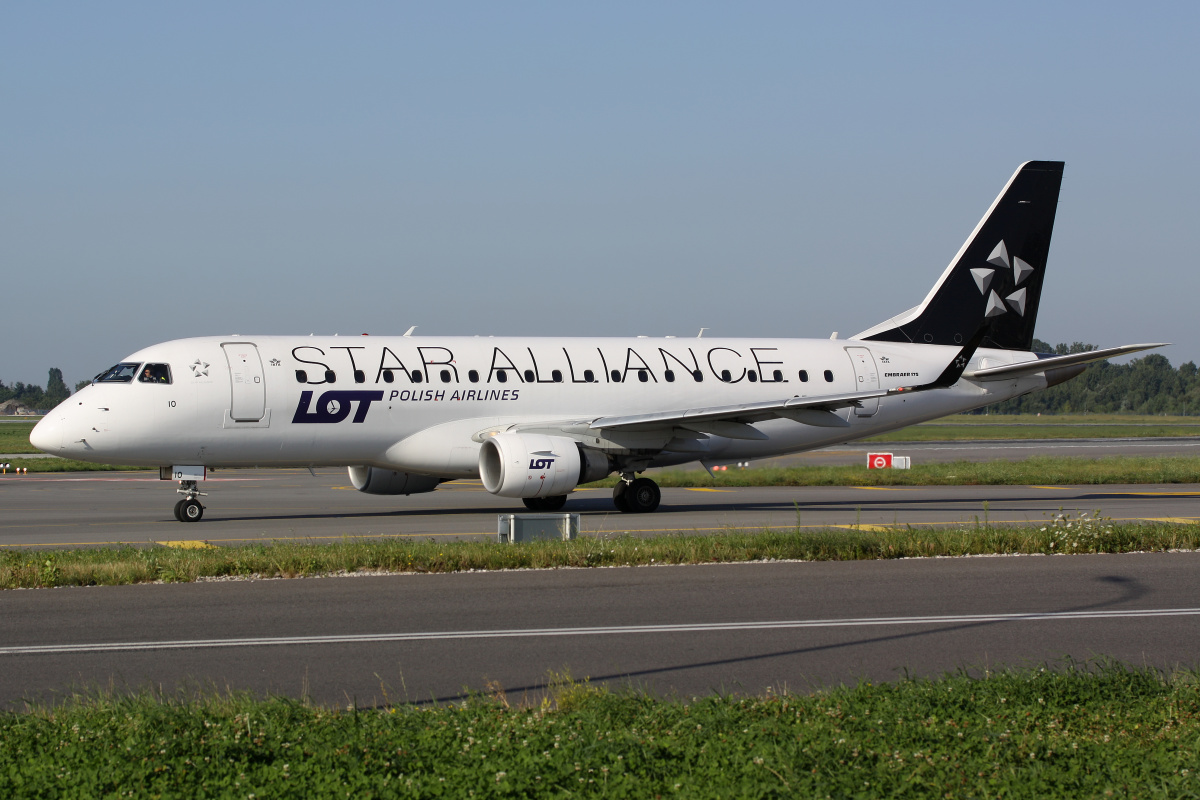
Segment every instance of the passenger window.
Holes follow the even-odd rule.
[[[535,381],[535,375],[533,371],[528,369],[524,371],[524,377],[525,381],[531,383]]]
[[[468,378],[471,383],[478,383],[479,379],[479,375],[478,371],[474,370],[469,370],[468,374]]]
[[[496,378],[499,383],[506,383],[508,379],[507,376],[507,372],[503,369],[497,370]]]
[[[563,373],[559,370],[556,369],[552,371],[552,379],[554,383],[559,383],[563,382]]]
[[[330,370],[326,370],[324,374],[325,380],[328,383],[334,383],[336,380],[336,376],[334,371]]]
[[[451,374],[449,370],[442,370],[440,373],[441,382],[446,383],[451,383]]]
[[[585,370],[583,374],[585,382],[590,383],[595,382],[595,376],[593,370]]]
[[[671,370],[665,370],[664,377],[667,382],[674,382],[675,378],[675,373]]]
[[[307,375],[306,371],[302,370],[295,370],[295,376],[298,383],[307,383]],[[390,381],[390,378],[387,378],[386,373],[384,377]]]
[[[703,373],[699,370],[695,370],[692,374],[695,382],[703,382]]]
[[[122,363],[116,365],[97,377],[98,382],[111,382],[130,383],[138,371],[139,363]]]
[[[643,370],[638,370],[638,377],[640,382],[648,382],[648,375],[647,371]]]
[[[394,380],[394,372],[390,369],[385,369],[383,372],[383,378],[385,382],[391,384]]]
[[[799,370],[799,378],[801,382],[806,382],[810,379],[806,370]]]
[[[721,371],[720,378],[723,382],[731,382],[731,372],[727,369]]]
[[[781,370],[774,370],[772,375],[774,382],[783,382],[783,374]]]
[[[617,383],[621,382],[621,374],[619,370],[611,370],[610,376],[612,381]]]
[[[355,369],[354,372],[354,377],[355,383],[365,383],[366,380],[364,371]]]
[[[750,382],[756,382],[758,377],[756,370],[749,370],[747,373],[747,377]]]
[[[828,382],[833,382],[834,376],[831,370],[825,370],[823,374],[824,374],[824,379]]]
[[[138,381],[142,383],[167,384],[172,383],[168,364],[155,364],[147,363],[139,376]]]
[[[411,373],[411,379],[413,383],[421,383],[423,379],[423,373],[419,370],[413,370]]]

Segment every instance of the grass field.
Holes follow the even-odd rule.
[[[287,578],[372,571],[430,573],[510,569],[728,563],[767,560],[859,560],[992,554],[1037,554],[1116,553],[1200,549],[1200,525],[1164,523],[1113,523],[1094,513],[1073,517],[1056,514],[1036,525],[989,524],[985,516],[972,524],[941,528],[897,526],[882,530],[877,525],[868,530],[803,527],[799,511],[795,528],[754,531],[731,529],[712,535],[684,534],[639,538],[630,535],[581,537],[573,541],[541,541],[515,545],[484,541],[443,541],[404,539],[349,539],[340,543],[284,542],[225,547],[190,541],[187,546],[105,547],[58,550],[12,548],[0,550],[0,589],[194,581],[207,577]]]
[[[865,465],[732,469],[710,475],[702,470],[665,470],[654,473],[654,480],[664,487],[753,486],[839,486],[862,485],[897,486],[940,485],[1004,485],[1186,483],[1200,482],[1200,457],[1157,457],[1109,456],[1098,458],[1039,456],[1020,461],[958,462],[919,464],[908,470],[868,470]],[[617,480],[615,476],[588,486],[613,486]]]
[[[213,693],[76,696],[60,705],[0,715],[0,795],[11,797],[605,797],[638,798],[820,797],[1187,798],[1200,793],[1200,675],[1185,670],[1170,675],[1111,663],[1066,664],[1045,668],[851,686],[802,695],[782,691],[755,698],[725,695],[666,700],[631,691],[612,691],[559,677],[545,698],[508,698],[502,692],[443,707],[320,708],[289,699]]]

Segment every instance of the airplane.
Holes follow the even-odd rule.
[[[203,518],[201,483],[213,468],[345,466],[356,490],[375,495],[407,495],[432,491],[447,480],[480,478],[486,491],[538,511],[558,511],[576,486],[619,474],[612,501],[621,512],[644,513],[658,509],[662,492],[645,470],[699,461],[706,467],[827,447],[984,406],[1062,383],[1079,374],[1091,362],[1166,345],[1135,344],[1069,355],[1034,353],[1032,345],[1064,162],[1034,160],[1020,165],[921,303],[848,339],[456,337],[393,336],[216,336],[173,340],[137,351],[102,373],[36,424],[29,441],[47,453],[83,461],[159,467],[161,479],[179,482],[175,518],[190,523]]]

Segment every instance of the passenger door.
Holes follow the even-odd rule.
[[[259,421],[264,417],[266,397],[264,377],[261,360],[255,344],[238,342],[221,344],[228,362],[231,384],[230,419],[240,422]]]

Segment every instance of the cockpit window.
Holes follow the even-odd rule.
[[[141,371],[138,377],[138,381],[142,383],[167,384],[171,383],[170,369],[168,364],[159,364],[147,363]]]
[[[138,370],[139,363],[120,363],[95,378],[95,382],[113,382],[128,383],[132,381]]]

